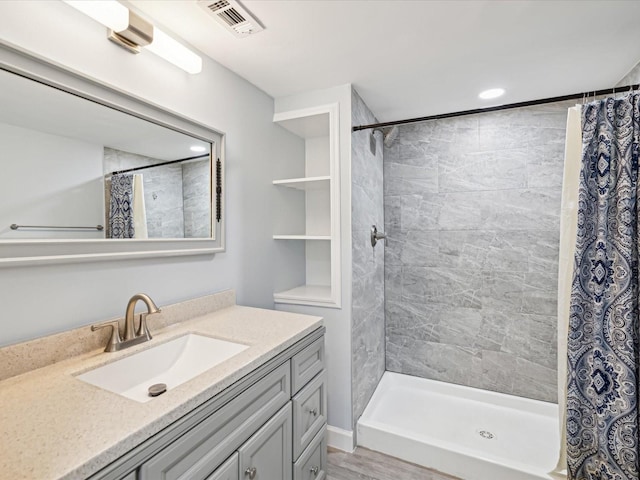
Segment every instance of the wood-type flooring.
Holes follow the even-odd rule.
[[[462,480],[454,477],[391,457],[383,454],[358,447],[353,454],[330,448],[328,455],[327,480]]]

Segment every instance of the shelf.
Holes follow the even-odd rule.
[[[330,135],[330,116],[329,112],[325,112],[309,115],[304,115],[304,111],[298,112],[286,112],[274,114],[273,121],[298,136],[305,139],[311,138],[324,137]]]
[[[286,291],[274,293],[274,301],[277,303],[297,303],[299,302],[307,304],[313,302],[324,304],[333,302],[330,286],[316,285],[302,285]]]
[[[319,176],[317,177],[309,177],[288,179],[278,180],[274,180],[272,184],[301,190],[312,190],[327,189],[329,186],[330,176]]]
[[[273,235],[273,240],[318,240],[327,241],[331,240],[331,236],[317,235]]]
[[[280,242],[276,246],[283,265],[274,272],[275,285],[290,286],[293,277],[302,285],[286,291],[274,292],[274,302],[282,309],[287,309],[289,305],[304,305],[326,308],[341,308],[341,302],[340,167],[339,104],[334,103],[275,113],[273,121],[299,137],[300,150],[296,155],[298,161],[281,165],[272,181],[276,202],[272,209],[273,215],[272,238]]]

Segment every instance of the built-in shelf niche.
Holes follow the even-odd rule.
[[[304,165],[304,176],[300,178],[298,170],[290,178],[276,179],[272,182],[275,188],[296,190],[300,193],[289,197],[295,204],[297,215],[290,212],[275,212],[277,226],[273,236],[275,241],[303,242],[305,254],[305,284],[292,286],[287,290],[274,293],[274,302],[340,308],[340,263],[339,182],[338,104],[274,114],[274,121],[304,140],[306,154],[300,160]]]

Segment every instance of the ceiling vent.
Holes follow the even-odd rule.
[[[244,37],[249,36],[264,30],[263,26],[235,0],[198,0],[198,4],[204,9],[228,30],[238,37]]]

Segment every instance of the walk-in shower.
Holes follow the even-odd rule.
[[[352,146],[353,223],[363,224],[354,230],[353,334],[353,364],[354,418],[358,444],[469,480],[533,480],[562,478],[562,473],[553,473],[560,454],[558,391],[558,277],[561,205],[568,108],[581,101],[580,95],[417,119],[398,126],[376,124],[363,101],[354,93],[354,132]],[[380,229],[379,213],[367,209],[379,205],[374,186],[380,184],[380,162],[383,166],[385,251],[365,245],[365,229],[375,222]],[[383,287],[384,316],[377,315],[377,302],[369,293]],[[384,254],[384,286],[380,287],[376,264]]]

